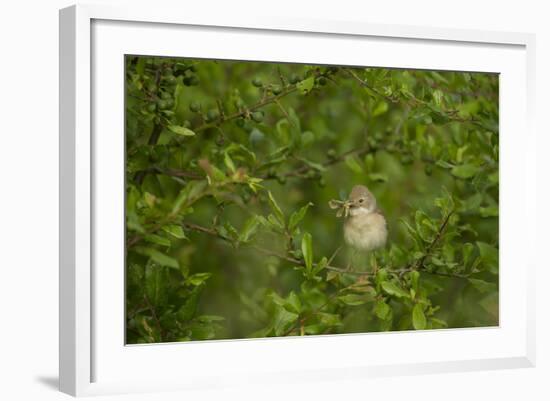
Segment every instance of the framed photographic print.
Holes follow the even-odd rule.
[[[534,192],[534,139],[530,127],[533,96],[533,36],[527,35],[284,19],[217,20],[149,10],[80,6],[61,10],[60,29],[61,68],[60,389],[74,395],[198,388],[244,383],[304,380],[529,366],[534,363],[533,292],[529,235],[534,211],[527,205]]]

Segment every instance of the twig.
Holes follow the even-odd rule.
[[[435,109],[427,102],[412,96],[411,101],[405,103],[411,106],[411,102],[417,105],[419,104],[426,107],[432,111],[432,112],[444,114],[450,121],[461,122],[466,123],[470,123],[486,130],[493,132],[490,128],[486,127],[479,121],[472,118],[470,119],[462,118],[457,116],[459,110],[444,110],[440,111]],[[377,95],[393,103],[397,103],[400,101],[395,97],[389,96],[382,93],[370,85],[365,81],[360,78],[353,70],[345,68],[344,71],[354,78],[358,83],[367,88]]]
[[[423,266],[424,262],[428,256],[430,256],[433,250],[441,238],[447,226],[451,216],[454,214],[454,210],[449,212],[445,218],[440,226],[436,235],[432,241],[428,246],[425,251],[423,256],[419,259],[414,266],[414,270],[418,270],[419,268]]]
[[[148,145],[155,145],[157,142],[164,127],[160,124],[155,124],[154,126],[151,134],[148,141]],[[141,171],[138,171],[135,176],[134,180],[139,184],[140,186],[143,181],[146,175],[147,174],[145,170]]]
[[[193,180],[201,180],[206,178],[206,176],[197,172],[176,169],[174,168],[162,168],[155,166],[139,172],[147,174],[151,173],[162,174],[175,177],[181,177]],[[361,156],[372,150],[367,146],[362,147],[349,150],[334,158],[328,159],[319,164],[322,166],[327,167],[344,161],[346,157],[353,155]],[[315,169],[314,167],[304,164],[304,165],[294,170],[288,171],[280,175],[286,178],[301,177],[308,172]],[[257,178],[261,178],[264,180],[272,180],[277,178],[269,174],[265,174]]]
[[[162,327],[155,310],[153,306],[150,302],[146,294],[144,294],[144,300],[147,305],[147,306],[151,313],[157,327],[157,329],[159,333],[159,339],[161,343],[163,340],[163,334]]]
[[[389,101],[393,103],[397,103],[398,101],[397,99],[393,98],[382,93],[373,87],[369,85],[366,81],[362,80],[353,70],[345,68],[344,71],[347,73],[363,86],[367,88],[376,94],[380,97],[384,98]]]
[[[336,157],[328,159],[320,164],[321,166],[326,167],[342,162],[349,156],[354,155],[361,156],[367,153],[371,150],[369,146],[365,146],[363,147],[357,148],[347,151]],[[304,165],[294,170],[282,174],[280,175],[287,178],[290,177],[301,177],[305,174],[311,170],[315,170],[315,168],[305,163]],[[270,179],[274,178],[267,174],[261,177],[263,179]]]
[[[251,112],[259,109],[269,104],[276,102],[278,99],[296,91],[298,87],[294,86],[288,88],[282,92],[278,95],[271,96],[261,100],[255,104],[249,107],[226,116],[223,120],[218,121],[210,123],[206,123],[192,130],[196,133],[201,132],[210,128],[213,128],[217,126],[221,123],[233,120],[238,118],[247,116]]]
[[[256,245],[247,245],[252,249],[256,250],[268,256],[274,256],[280,259],[299,266],[305,266],[305,262],[301,260],[280,252],[269,249]],[[214,229],[191,223],[183,223],[182,226],[187,229],[204,233],[218,238],[231,243],[235,242],[232,239],[222,235]],[[352,272],[336,266],[329,265],[325,267],[325,269],[341,273],[362,276],[367,276],[371,273],[365,272]]]

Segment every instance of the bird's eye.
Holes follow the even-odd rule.
[[[359,203],[363,203],[364,199],[362,198],[360,198],[359,201]]]

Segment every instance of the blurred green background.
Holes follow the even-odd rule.
[[[127,314],[127,343],[133,343],[438,328],[498,325],[498,75],[494,74],[185,59],[126,56]],[[364,255],[353,273],[344,272],[351,253],[343,244],[342,221],[328,206],[330,199],[345,199],[353,185],[365,184],[376,197],[389,225],[389,244],[376,255],[379,271],[373,272]]]

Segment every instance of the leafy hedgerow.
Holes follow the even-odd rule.
[[[126,167],[127,343],[138,343],[439,328],[498,325],[498,75],[480,73],[446,72],[161,58],[128,56],[126,62]],[[354,184],[365,184],[374,192],[388,222],[390,236],[386,248],[366,257],[351,258],[344,247],[340,221],[326,204],[333,198],[344,199]]]

